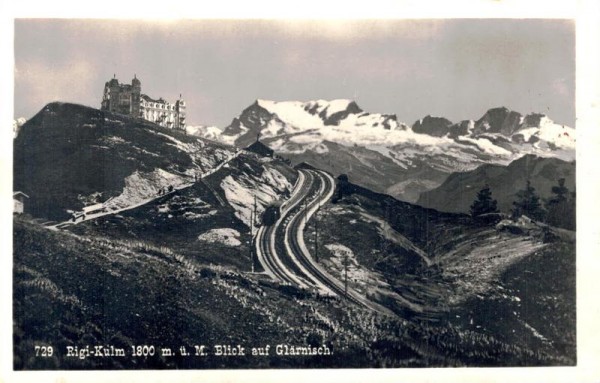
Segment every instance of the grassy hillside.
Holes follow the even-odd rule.
[[[294,295],[292,291],[225,267],[211,266],[190,260],[173,250],[142,243],[130,244],[98,236],[80,236],[64,232],[53,232],[19,218],[15,221],[14,242],[14,369],[217,368],[347,367],[373,367],[550,364],[565,363],[562,359],[547,351],[534,352],[524,347],[498,340],[495,336],[453,326],[386,316],[363,310],[338,300],[328,301]],[[215,344],[241,345],[247,348],[283,344],[299,346],[324,345],[334,351],[331,356],[278,356],[272,350],[268,356],[218,357],[212,351]],[[128,350],[126,356],[109,358],[91,357],[81,359],[65,357],[67,346],[110,345]],[[174,356],[132,357],[128,351],[132,345],[149,345],[172,348]],[[189,350],[200,344],[208,346],[211,354],[205,357],[181,356],[177,350],[182,344]],[[54,347],[52,357],[35,357],[35,345]]]
[[[344,250],[350,254],[348,272],[349,286],[395,311],[400,316],[441,328],[457,328],[477,334],[476,344],[487,344],[490,337],[529,350],[532,354],[547,353],[554,356],[559,364],[575,364],[575,247],[573,241],[546,234],[541,227],[528,233],[515,234],[460,214],[443,213],[402,202],[346,182],[342,197],[319,213],[317,220],[319,235],[317,252],[320,263],[343,281],[346,273],[343,263]],[[314,222],[307,232],[309,247],[314,254]],[[516,364],[529,364],[531,360],[522,360]]]
[[[50,103],[24,124],[14,142],[14,190],[20,190],[29,195],[26,206],[27,212],[34,216],[55,219],[67,218],[66,209],[78,210],[87,204],[105,201],[109,198],[120,194],[125,186],[127,177],[137,171],[142,178],[159,168],[179,179],[193,179],[193,174],[211,168],[232,152],[232,148],[206,141],[142,120],[114,114],[79,105],[63,103]]]
[[[304,314],[306,307],[297,303],[293,296],[286,296],[271,288],[264,287],[240,274],[223,267],[206,266],[187,260],[174,251],[149,245],[134,246],[98,237],[81,237],[63,233],[54,233],[23,222],[15,222],[15,266],[14,315],[15,369],[64,368],[166,368],[170,367],[195,368],[240,367],[249,363],[247,358],[232,359],[209,357],[205,359],[176,357],[134,358],[65,358],[66,345],[108,344],[128,349],[132,345],[142,344],[177,348],[183,344],[189,348],[196,344],[212,345],[226,343],[261,346],[268,343],[306,344],[307,336],[328,325],[316,319],[310,324]],[[53,346],[57,352],[53,358],[35,358],[33,346],[38,344]],[[258,367],[270,365],[273,361],[264,358],[252,361]],[[324,303],[313,302],[314,310],[323,310]],[[288,366],[291,361],[280,358],[276,362]]]

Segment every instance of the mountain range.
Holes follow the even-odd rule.
[[[397,115],[366,112],[352,100],[283,101],[279,102],[258,99],[245,109],[220,134],[214,127],[194,129],[195,134],[208,138],[239,146],[247,146],[258,138],[282,156],[288,158],[294,163],[305,162],[335,174],[347,174],[352,181],[376,191],[383,192],[409,202],[416,202],[422,193],[440,186],[451,173],[469,171],[485,164],[506,165],[526,154],[533,154],[540,157],[553,157],[568,161],[574,160],[576,139],[574,129],[554,122],[543,114],[521,114],[503,107],[490,109],[477,120],[466,120],[454,123],[443,117],[426,116],[410,125],[398,121]]]

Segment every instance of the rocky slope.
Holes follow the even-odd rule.
[[[490,333],[487,326],[497,325],[495,320],[469,323],[464,310],[454,311],[453,316],[465,316],[467,323],[438,322],[407,317],[382,315],[356,307],[341,300],[316,299],[264,280],[258,274],[242,273],[231,267],[206,263],[183,256],[176,248],[154,246],[143,241],[128,241],[50,231],[16,218],[14,238],[14,368],[18,370],[123,369],[222,369],[245,368],[344,368],[462,366],[572,365],[574,361],[572,312],[560,294],[565,283],[570,284],[575,279],[558,278],[532,311],[552,304],[553,311],[544,319],[538,318],[546,327],[533,323],[543,337],[557,346],[543,345],[522,322],[514,338],[507,339],[503,334],[510,334],[510,328]],[[126,350],[125,357],[65,357],[67,346],[109,345]],[[329,347],[334,353],[329,356],[295,356],[277,355],[274,348],[279,344],[297,347]],[[214,354],[214,346],[222,343],[245,347],[247,354],[239,357],[219,357]],[[137,345],[155,346],[155,354],[147,357],[132,357],[131,348]],[[528,300],[519,307],[501,305],[498,314],[513,316],[512,312],[527,313],[524,308],[536,303]],[[35,357],[35,345],[54,346],[53,356],[45,358]],[[426,280],[416,280],[418,290],[435,294],[439,289]],[[266,356],[251,356],[251,348],[271,345],[271,350]],[[208,355],[202,358],[193,356],[194,345],[206,345]],[[193,354],[189,357],[181,357],[179,350],[182,345]],[[522,283],[523,274],[513,273],[507,277]],[[161,348],[172,348],[172,356],[163,356]],[[503,290],[496,291],[486,302],[502,296]],[[326,244],[333,252],[344,248]],[[512,320],[506,327],[520,324]],[[513,291],[503,291],[512,297]],[[434,286],[427,290],[420,286]]]
[[[227,194],[229,177],[243,188],[261,189],[256,182],[277,172],[285,178],[271,183],[273,192],[294,179],[282,164],[242,155],[201,183],[125,213],[76,225],[68,231],[53,232],[18,217],[15,222],[14,312],[14,369],[215,368],[464,366],[573,365],[575,361],[574,314],[574,247],[566,243],[547,244],[538,234],[514,234],[492,226],[475,225],[469,216],[437,212],[397,200],[348,183],[342,196],[319,213],[319,263],[339,279],[348,277],[350,287],[393,310],[397,316],[380,314],[354,306],[343,299],[324,300],[267,280],[263,274],[250,272],[249,229],[237,216],[244,213]],[[131,345],[144,344],[174,348],[204,344],[211,352],[205,359],[157,356],[142,358],[64,358],[66,347],[84,344],[108,344],[131,350]],[[334,350],[333,356],[282,356],[274,353],[258,358],[248,355],[234,359],[215,356],[212,346],[225,343],[246,347],[283,344],[300,347],[324,345]],[[523,280],[536,277],[537,264],[559,263],[566,277],[534,296]],[[31,358],[33,344],[53,345],[58,352],[51,358]],[[308,222],[307,245],[313,250],[313,222]],[[496,323],[497,316],[504,317],[503,325]],[[529,274],[523,274],[522,264],[527,265]]]
[[[355,182],[381,192],[385,192],[410,202],[417,201],[420,193],[438,187],[451,173],[469,171],[483,164],[506,164],[526,154],[558,158],[568,161],[574,160],[575,146],[575,131],[571,128],[553,123],[547,116],[539,114],[522,115],[504,108],[491,109],[476,121],[470,120],[454,123],[442,117],[427,116],[410,126],[398,121],[397,116],[364,112],[354,101],[345,100],[297,102],[293,101],[279,102],[258,100],[247,108],[216,138],[214,130],[200,132],[229,143],[245,147],[259,137],[279,154],[291,159],[294,163],[307,162],[336,174],[345,173]],[[382,166],[387,168],[386,172],[377,171]],[[366,168],[376,169],[365,173]]]

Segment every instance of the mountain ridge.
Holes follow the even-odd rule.
[[[472,170],[483,164],[507,165],[512,161],[526,154],[533,154],[543,157],[554,157],[569,161],[575,158],[575,129],[554,123],[548,116],[537,113],[522,115],[505,107],[488,109],[478,120],[465,120],[455,123],[443,117],[426,116],[410,126],[399,121],[396,115],[365,112],[354,100],[273,101],[258,99],[234,118],[217,138],[210,132],[211,138],[239,146],[245,147],[259,138],[280,155],[289,158],[293,163],[308,162],[315,166],[328,169],[333,173],[348,173],[359,183],[410,202],[416,202],[419,194],[439,186],[450,173]],[[381,162],[384,157],[393,164],[388,175],[352,173],[365,166],[377,169],[376,161]],[[340,157],[346,157],[343,164]]]
[[[518,191],[525,188],[528,180],[543,200],[552,197],[551,188],[557,184],[559,178],[564,178],[566,187],[573,191],[575,190],[575,162],[567,162],[554,158],[544,158],[531,155],[526,155],[505,166],[490,164],[483,165],[471,171],[452,174],[437,188],[421,193],[417,203],[422,206],[446,212],[467,213],[477,194],[485,185],[489,186],[492,192],[492,197],[498,201],[498,209],[505,213],[510,213]]]

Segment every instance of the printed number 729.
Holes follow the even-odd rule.
[[[53,354],[53,347],[51,346],[40,346],[36,345],[35,348],[35,356],[38,357],[38,356],[45,357],[51,357]]]

